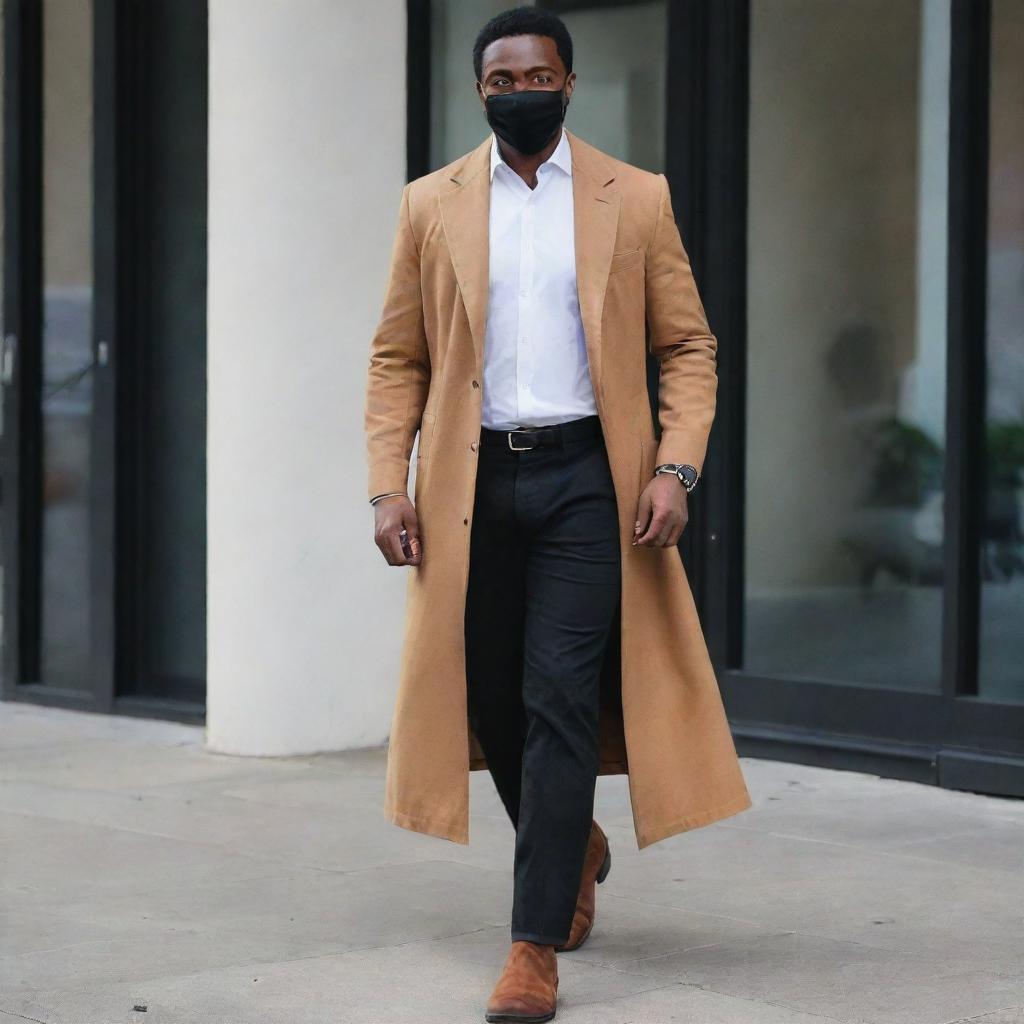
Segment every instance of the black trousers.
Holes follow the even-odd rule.
[[[621,592],[619,529],[613,483],[598,416],[589,416],[563,427],[561,447],[511,451],[504,432],[481,430],[465,621],[469,719],[486,757],[495,786],[516,831],[511,937],[541,943],[564,944],[570,931],[591,822],[598,765],[598,714],[601,665]]]

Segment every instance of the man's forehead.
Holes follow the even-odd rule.
[[[492,64],[512,65],[529,65],[528,69],[532,70],[538,67],[550,67],[555,70],[564,69],[554,40],[548,36],[526,35],[503,37],[489,44],[482,53],[482,63],[486,73]]]

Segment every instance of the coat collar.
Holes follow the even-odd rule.
[[[615,184],[615,168],[607,156],[566,129],[572,163],[577,289],[593,385],[599,390],[601,363],[601,318],[609,270],[617,232],[621,195]],[[478,372],[482,374],[484,341],[489,290],[489,235],[490,165],[493,136],[490,132],[482,142],[454,165],[439,197],[444,232],[472,334]]]

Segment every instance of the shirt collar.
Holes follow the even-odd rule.
[[[561,130],[560,141],[551,155],[541,166],[538,171],[549,163],[561,168],[571,179],[572,175],[572,162],[571,151],[566,132],[563,126]],[[499,165],[504,165],[511,170],[502,158],[499,151],[497,136],[492,133],[492,138],[490,162],[490,177],[493,182],[495,170]]]

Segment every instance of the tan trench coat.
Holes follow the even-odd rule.
[[[617,497],[620,526],[622,587],[620,613],[602,675],[600,774],[627,774],[637,847],[725,818],[752,806],[678,550],[631,545],[639,495],[660,462],[687,463],[701,469],[716,403],[716,349],[674,219],[666,179],[616,160],[568,132],[572,158],[578,293],[591,375]],[[464,614],[481,420],[482,358],[488,297],[489,135],[475,150],[404,188],[382,315],[370,349],[365,412],[369,495],[406,489],[414,437],[419,430],[415,495],[423,554],[421,565],[409,567],[401,669],[388,749],[384,809],[388,821],[411,830],[468,844],[469,771],[487,768],[467,715],[464,637]],[[651,351],[660,359],[659,407],[660,441],[655,439],[645,377],[645,319]]]

